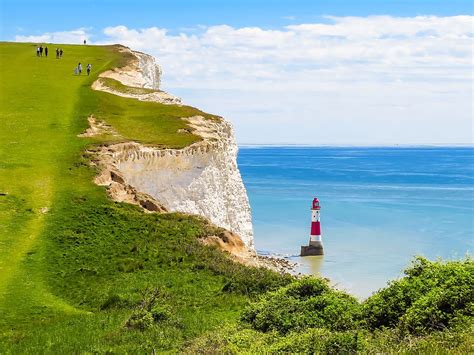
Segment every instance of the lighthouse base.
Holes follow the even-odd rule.
[[[300,256],[307,256],[324,255],[323,246],[321,242],[318,243],[312,242],[307,246],[301,246],[301,252]]]

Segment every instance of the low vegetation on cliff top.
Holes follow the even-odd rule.
[[[98,137],[99,142],[112,142],[133,140],[145,144],[168,148],[182,148],[200,140],[201,138],[193,134],[182,117],[190,117],[198,115],[211,119],[218,117],[203,112],[191,106],[166,105],[154,102],[141,101],[131,98],[126,98],[103,92],[89,91],[88,96],[84,101],[84,105],[82,109],[93,114],[95,118],[112,126],[120,137]]]
[[[221,252],[198,242],[199,237],[221,233],[202,219],[178,214],[145,214],[138,207],[109,201],[104,189],[92,183],[94,172],[83,152],[91,144],[111,143],[114,137],[77,138],[87,127],[87,117],[91,114],[111,125],[125,139],[172,147],[183,147],[199,139],[191,134],[177,134],[178,129],[187,127],[180,117],[203,113],[193,108],[139,102],[91,90],[90,86],[100,72],[126,63],[127,59],[113,46],[63,46],[64,58],[36,58],[34,44],[0,43],[0,112],[4,129],[0,130],[0,241],[0,353],[38,353],[196,351],[277,351],[326,352],[438,350],[465,352],[472,341],[472,261],[443,264],[419,260],[407,272],[407,277],[392,284],[361,304],[352,297],[329,287],[324,281],[310,278],[297,281],[264,269],[246,267],[233,263]],[[94,64],[91,77],[72,75],[78,61]]]

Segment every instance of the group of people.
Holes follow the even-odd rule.
[[[43,48],[42,44],[41,46],[36,47],[36,51],[37,57],[42,57],[43,55],[43,51],[44,53],[47,58],[48,54],[48,47]]]
[[[43,45],[37,46],[36,51],[37,57],[42,57],[44,52],[45,57],[49,56],[48,55],[48,48],[46,45],[43,49],[43,46],[41,46]],[[78,63],[77,67],[73,70],[76,75],[81,75],[83,70],[82,64]],[[62,58],[63,54],[63,50],[60,48],[56,48],[56,57],[57,59]],[[92,66],[89,62],[89,64],[87,64],[86,69],[87,75],[91,75],[90,74],[92,67]],[[86,40],[84,40],[84,44],[86,44]]]
[[[77,67],[75,69],[75,74],[77,75],[81,75],[82,73],[83,67],[82,69],[82,64],[79,62]],[[89,76],[92,68],[91,64],[87,64],[86,69],[87,75]]]
[[[42,57],[44,52],[45,57],[49,56],[48,55],[48,51],[49,51],[47,46],[43,48],[43,46],[41,45],[37,47],[36,50],[37,57]],[[63,54],[63,50],[59,48],[56,48],[56,59],[57,59],[61,58]]]
[[[63,54],[63,50],[58,48],[56,48],[56,57],[57,59],[61,58]]]

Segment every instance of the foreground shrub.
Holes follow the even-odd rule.
[[[364,350],[365,346],[365,333],[356,331],[336,332],[325,329],[308,329],[303,332],[291,333],[284,337],[278,338],[280,339],[269,347],[270,352],[312,353],[329,354],[349,354]]]
[[[365,352],[375,354],[401,353],[418,354],[473,354],[474,334],[473,329],[463,328],[446,329],[445,331],[435,331],[423,336],[409,334],[402,332],[396,328],[392,329],[385,328],[366,333],[365,346]]]
[[[263,293],[267,291],[274,290],[287,284],[294,280],[294,277],[288,274],[278,274],[264,267],[252,267],[242,268],[237,265],[237,267],[229,263],[226,266],[227,269],[233,268],[233,272],[231,273],[227,270],[223,269],[231,276],[227,282],[223,287],[222,291],[227,292],[233,292],[243,294],[249,296],[254,296]],[[211,265],[210,269],[218,274],[222,271],[216,269],[216,267]]]
[[[379,291],[364,302],[362,309],[362,314],[365,324],[371,329],[386,327],[399,327],[404,331],[415,334],[422,334],[435,330],[440,330],[451,327],[453,323],[469,321],[474,314],[474,264],[471,258],[460,261],[438,262],[431,262],[426,259],[418,257],[409,268],[405,270],[406,277],[392,282],[386,288]]]
[[[132,329],[143,330],[147,329],[153,325],[154,323],[153,315],[150,312],[145,309],[139,309],[135,311],[134,311],[126,323],[126,327]]]
[[[325,280],[307,277],[293,282],[273,292],[268,292],[242,312],[240,327],[228,327],[206,334],[192,342],[185,350],[190,352],[219,353],[314,353],[322,354],[385,353],[411,353],[430,354],[445,353],[462,354],[473,353],[474,335],[473,310],[473,263],[471,259],[448,262],[431,262],[418,257],[405,272],[405,278],[392,282],[360,305],[353,297],[331,288]]]
[[[166,323],[170,325],[176,326],[180,325],[179,319],[174,315],[170,306],[161,303],[164,295],[166,295],[161,289],[155,289],[152,291],[147,290],[143,291],[143,299],[138,308],[134,310],[129,318],[125,323],[125,327],[131,329],[144,330],[156,325]]]
[[[215,331],[210,332],[190,342],[184,350],[185,353],[215,353],[236,354],[245,353],[250,354],[273,353],[324,354],[393,354],[398,353],[407,354],[473,354],[474,333],[472,328],[455,329],[436,332],[422,336],[415,336],[408,334],[404,334],[397,329],[390,329],[376,330],[372,332],[365,330],[350,330],[341,332],[324,329],[307,329],[282,335],[274,331],[264,333],[251,329],[240,329],[234,326],[226,325]]]
[[[171,307],[167,306],[159,305],[154,305],[151,309],[151,311],[150,311],[155,322],[162,322],[169,321],[175,318],[171,310]]]
[[[185,352],[190,353],[230,353],[234,354],[243,353],[306,353],[329,354],[350,354],[365,350],[365,333],[355,331],[339,332],[335,332],[325,329],[307,329],[303,332],[293,332],[283,336],[275,332],[262,333],[251,329],[238,329],[234,327],[222,329],[216,332],[209,333],[195,340],[187,347]]]
[[[241,318],[243,322],[250,324],[253,329],[265,332],[274,330],[282,334],[309,328],[325,328],[333,330],[345,330],[354,328],[359,314],[359,305],[356,299],[349,295],[330,288],[326,280],[307,277],[294,282],[274,292],[269,293],[245,309]]]
[[[242,329],[233,324],[225,324],[221,327],[211,332],[209,332],[189,342],[184,349],[184,353],[194,354],[198,353],[203,354],[208,354],[223,353],[227,354],[248,353],[248,354],[269,352],[269,344],[272,344],[280,338],[279,334],[275,332],[262,333],[251,329]]]

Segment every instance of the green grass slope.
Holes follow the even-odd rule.
[[[0,43],[0,115],[2,122],[0,137],[0,352],[10,352],[145,351],[178,349],[185,341],[226,322],[235,322],[239,310],[246,301],[248,296],[285,283],[285,278],[275,277],[270,271],[246,268],[229,262],[219,251],[199,245],[196,238],[218,232],[201,219],[174,214],[160,215],[147,215],[137,208],[108,200],[104,190],[92,183],[94,173],[83,153],[88,145],[102,143],[98,138],[86,139],[77,137],[87,126],[87,117],[92,114],[112,125],[123,138],[167,147],[183,147],[200,139],[192,134],[177,134],[177,130],[187,126],[179,117],[205,113],[190,107],[168,106],[147,102],[141,102],[95,91],[89,87],[101,71],[125,64],[127,58],[117,52],[117,47],[77,46],[62,46],[65,55],[60,60],[50,55],[55,45],[49,45],[50,57],[36,58],[34,44]],[[154,292],[153,308],[162,307],[161,323],[145,331],[136,330],[134,326],[126,326],[127,321]],[[73,75],[73,71],[78,62],[93,64],[93,72],[90,77]]]

